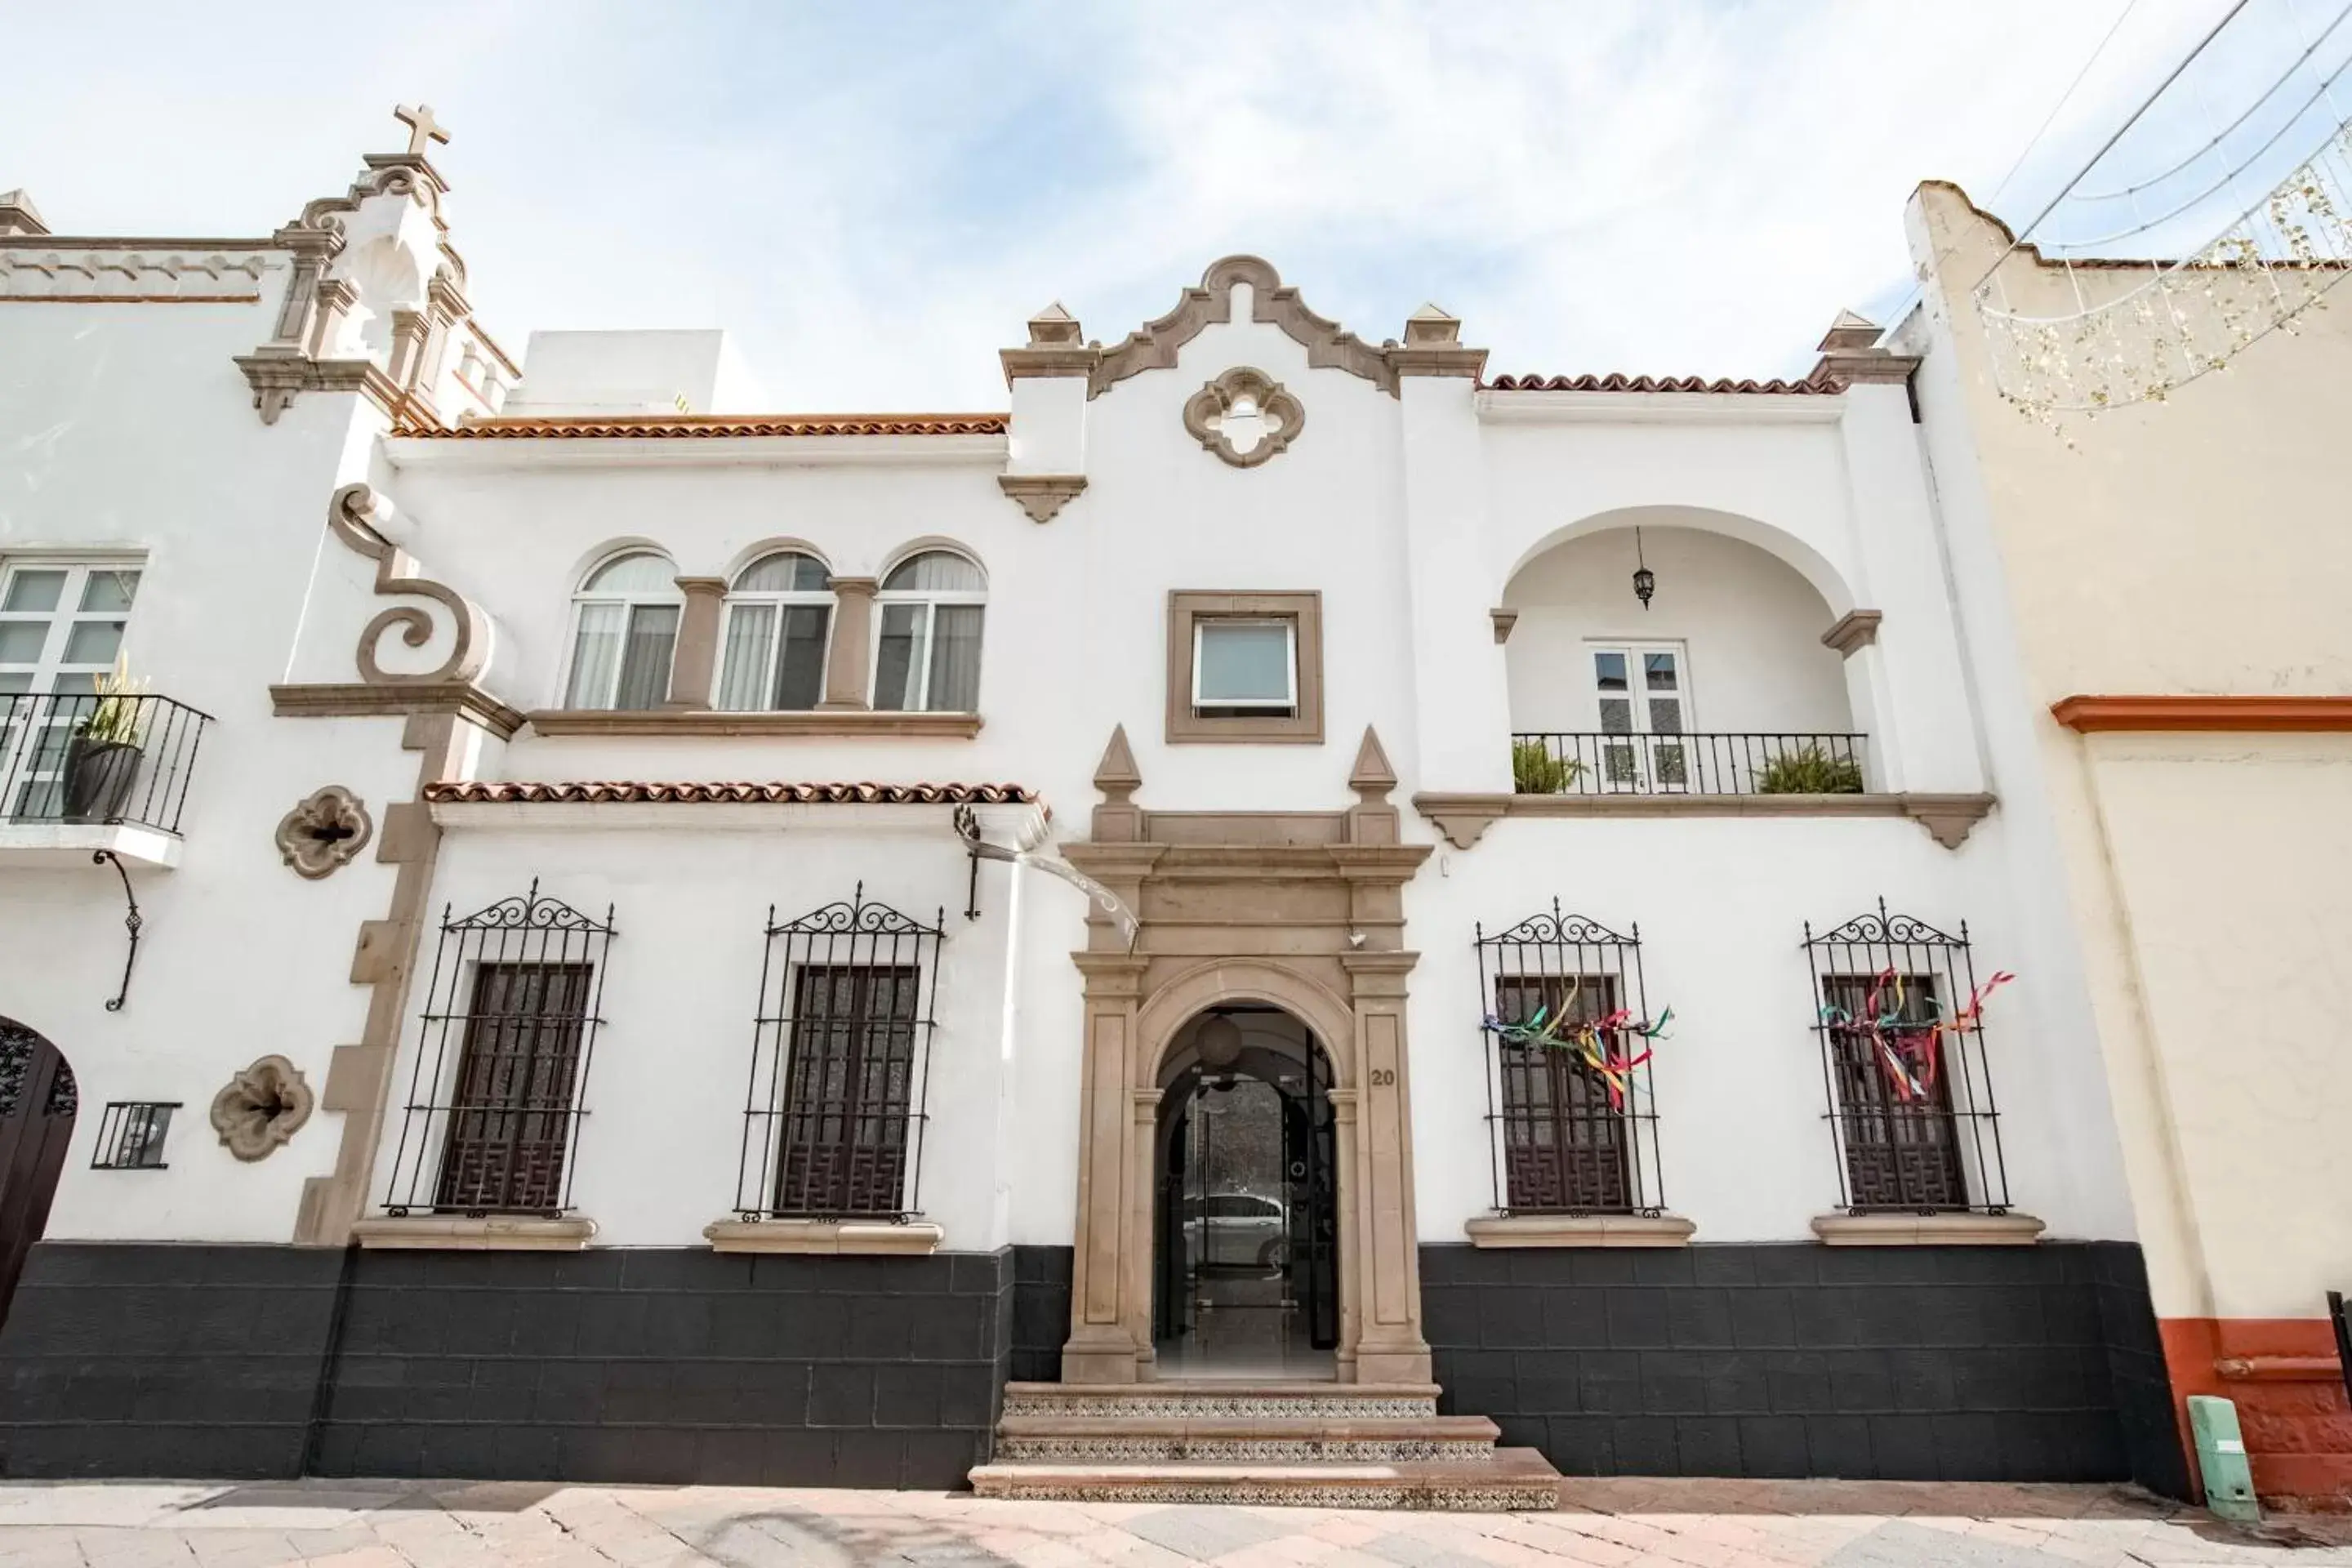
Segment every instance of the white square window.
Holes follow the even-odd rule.
[[[1293,618],[1202,617],[1194,621],[1192,704],[1194,714],[1202,718],[1293,717],[1297,711],[1297,625]]]

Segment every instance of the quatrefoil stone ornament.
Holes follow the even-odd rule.
[[[1262,464],[1287,448],[1304,425],[1304,408],[1298,399],[1264,372],[1249,367],[1234,367],[1203,385],[1183,406],[1184,425],[1205,448],[1231,466],[1247,468]]]
[[[310,1116],[316,1100],[302,1072],[284,1056],[269,1055],[259,1058],[232,1079],[212,1101],[209,1119],[224,1145],[241,1162],[259,1161],[288,1142]]]
[[[373,837],[373,822],[359,797],[341,786],[330,785],[314,792],[280,820],[274,838],[285,863],[307,879],[320,879],[357,857]]]

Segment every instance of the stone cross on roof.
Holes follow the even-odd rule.
[[[395,105],[394,117],[409,128],[410,140],[406,154],[416,157],[425,157],[432,142],[446,144],[450,141],[449,132],[437,122],[430,104],[421,104],[415,109]]]

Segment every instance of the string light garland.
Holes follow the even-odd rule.
[[[2335,91],[2352,61],[2322,74],[2313,58],[2352,14],[2348,4],[2244,110],[2206,142],[2158,174],[2075,199],[2078,205],[2126,202],[2132,219],[2095,237],[2072,242],[2054,258],[2029,244],[2041,224],[2183,75],[2244,6],[2242,0],[2024,230],[1972,291],[1999,394],[2013,406],[2063,434],[2057,416],[2164,401],[2174,391],[2224,366],[2274,330],[2294,333],[2296,322],[2352,271],[2352,124]],[[2082,248],[2144,238],[2179,222],[2216,196],[2231,200],[2235,216],[2224,229],[2184,258],[2142,261],[2080,258]],[[2312,154],[2251,203],[2236,195],[2239,184],[2323,104],[2331,129]],[[2305,69],[2316,84],[2258,147],[2234,156],[2223,145]],[[2141,197],[2210,160],[2200,188],[2150,217],[2141,213]],[[2032,264],[2021,268],[2006,264],[2020,248],[2033,249]]]

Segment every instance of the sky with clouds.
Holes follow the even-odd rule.
[[[1314,307],[1377,342],[1426,300],[1459,314],[1495,372],[1800,374],[1838,309],[1890,310],[1909,283],[1902,207],[1919,179],[1950,177],[1987,202],[2111,27],[2107,48],[1994,207],[2013,221],[2031,213],[2229,5],[2231,0],[1444,0],[812,4],[467,4],[11,6],[0,0],[11,63],[0,109],[0,189],[22,184],[60,234],[262,235],[351,180],[362,153],[403,145],[390,105],[428,100],[456,138],[434,155],[453,186],[448,210],[482,320],[518,355],[533,328],[727,326],[777,410],[1002,407],[995,352],[1056,298],[1106,342],[1161,311],[1221,254],[1264,254]]]

